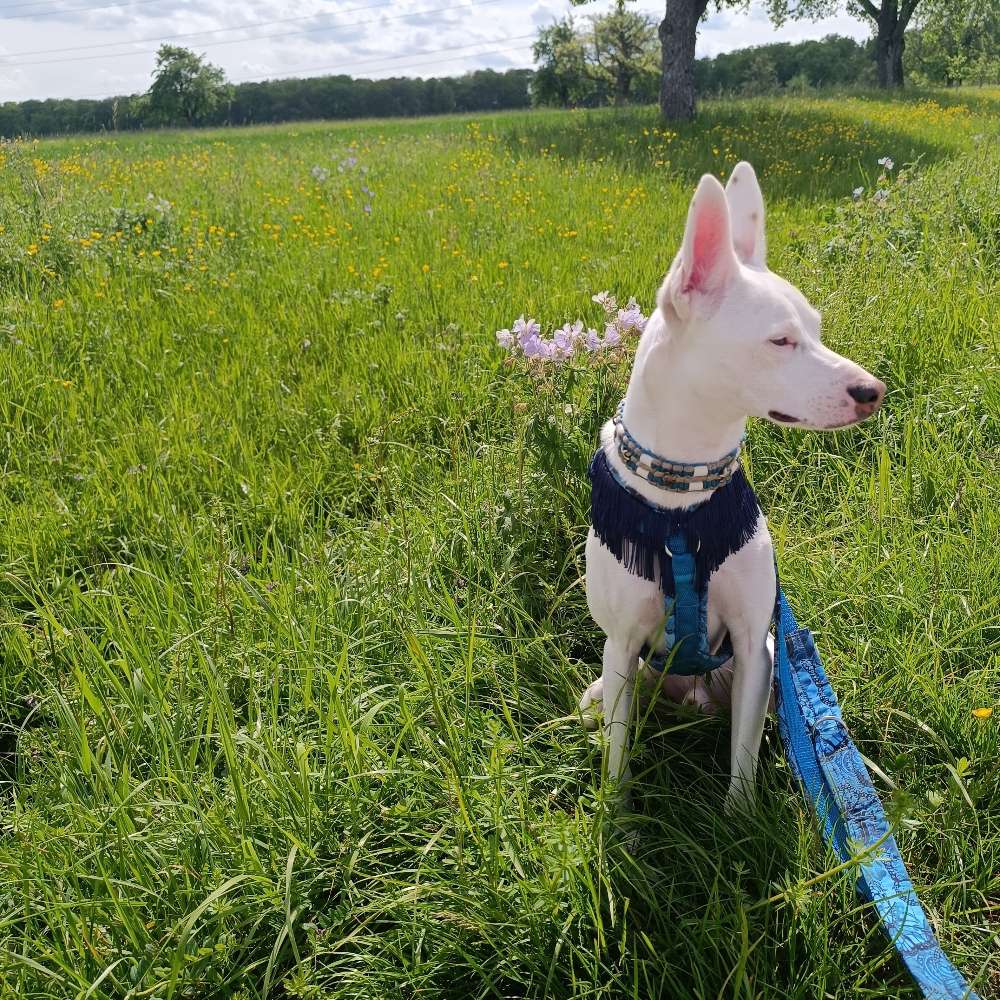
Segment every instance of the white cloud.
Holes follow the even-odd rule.
[[[148,87],[159,41],[171,41],[202,52],[234,81],[343,71],[358,76],[450,75],[485,66],[500,68],[531,65],[531,40],[538,27],[570,12],[580,16],[609,9],[610,0],[570,8],[568,0],[465,0],[451,4],[437,0],[250,0],[236,8],[229,0],[58,0],[29,6],[20,0],[0,4],[0,101],[53,97],[93,97],[143,91]],[[816,23],[795,22],[775,30],[759,5],[748,14],[727,9],[714,14],[700,27],[698,55],[710,55],[748,45],[821,36],[833,32],[864,38],[868,28],[845,14]],[[634,8],[661,18],[663,0],[637,0]]]

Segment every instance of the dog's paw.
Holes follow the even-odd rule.
[[[724,801],[723,810],[725,815],[730,818],[737,818],[753,812],[755,805],[755,790],[752,783],[733,777]]]
[[[589,731],[595,731],[599,726],[599,718],[603,704],[603,679],[598,677],[584,692],[579,703],[579,707],[584,728]]]

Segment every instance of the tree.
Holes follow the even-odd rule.
[[[914,67],[922,80],[932,83],[943,83],[949,86],[970,82],[977,83],[993,82],[1000,79],[1000,0],[924,0],[915,19],[917,30],[910,33],[908,45]]]
[[[695,79],[694,66],[698,24],[704,16],[709,0],[666,0],[665,16],[659,27],[659,36],[661,44],[662,71],[660,94],[660,107],[662,116],[668,120],[691,120],[695,113]]]
[[[147,93],[149,111],[153,119],[168,124],[182,124],[193,125],[201,123],[218,107],[229,99],[231,91],[222,69],[206,62],[203,57],[185,48],[163,44],[158,50],[153,84]]]
[[[771,94],[779,88],[779,81],[776,64],[769,54],[758,50],[752,57],[747,67],[748,71],[742,87],[744,93],[748,95],[758,95]]]
[[[875,29],[875,49],[878,83],[883,89],[903,86],[903,55],[905,44],[905,31],[921,0],[846,0],[846,10],[854,16],[871,21]],[[840,9],[841,0],[766,0],[773,23],[779,26],[789,19],[818,19],[832,15]],[[953,7],[958,0],[940,0],[945,7]]]
[[[655,23],[646,16],[627,10],[623,0],[617,0],[615,8],[607,14],[586,18],[584,26],[578,28],[570,16],[541,29],[533,47],[534,56],[539,65],[532,83],[532,96],[536,104],[554,104],[564,106],[597,105],[611,97],[616,105],[623,105],[648,95],[658,72]]]
[[[695,49],[698,25],[707,10],[708,0],[666,0],[665,16],[658,29],[661,53],[660,106],[663,117],[669,120],[684,120],[693,118],[695,109]],[[750,0],[715,0],[719,8],[732,5],[746,6]],[[575,5],[585,4],[590,0],[570,0]],[[617,0],[617,11],[622,9],[623,0]]]
[[[532,48],[534,58],[538,66],[532,82],[533,103],[566,107],[589,103],[588,98],[593,88],[587,75],[584,48],[571,17],[567,17],[541,29]]]
[[[614,103],[618,106],[626,104],[633,98],[633,87],[640,76],[656,69],[656,24],[648,17],[625,9],[623,0],[617,0],[614,10],[606,15],[590,18],[592,28],[589,49],[590,75],[609,84],[614,95]]]

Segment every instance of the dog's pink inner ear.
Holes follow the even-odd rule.
[[[716,282],[716,272],[724,262],[730,236],[728,210],[725,203],[717,204],[713,201],[696,206],[692,243],[691,266],[685,290],[694,289],[704,291]]]

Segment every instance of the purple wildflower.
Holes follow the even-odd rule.
[[[602,291],[592,296],[592,301],[602,306],[607,313],[611,313],[617,309],[617,303],[615,297],[611,295],[608,291]]]
[[[520,345],[525,356],[528,357],[541,357],[546,355],[545,346],[541,340],[537,335],[532,335],[521,341]]]
[[[523,313],[512,327],[513,334],[517,337],[519,346],[524,349],[527,342],[534,340],[538,340],[540,332],[540,326],[533,318],[526,320]]]
[[[566,323],[561,329],[556,331],[553,337],[553,341],[556,348],[565,358],[573,355],[583,334],[583,321],[577,320],[574,324]]]
[[[642,312],[635,299],[631,298],[625,308],[618,310],[616,320],[617,329],[621,332],[633,331],[638,334],[642,332],[648,319]]]

